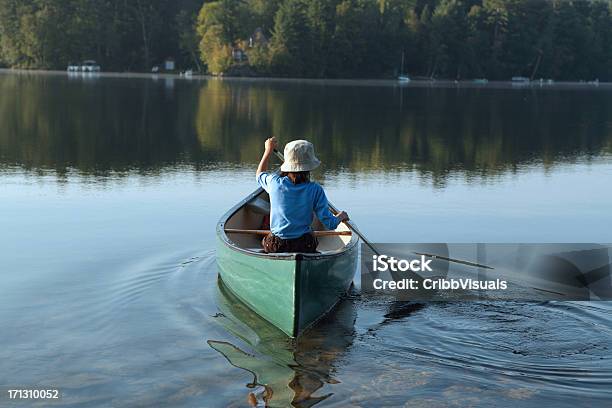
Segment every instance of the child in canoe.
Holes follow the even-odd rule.
[[[312,233],[311,226],[314,212],[323,225],[330,230],[336,229],[340,222],[349,220],[347,213],[343,211],[334,216],[330,210],[324,190],[319,184],[310,181],[310,171],[318,167],[321,162],[315,157],[313,144],[304,140],[295,140],[285,145],[284,154],[285,161],[282,165],[280,173],[268,172],[269,159],[278,145],[274,136],[265,141],[265,150],[256,172],[257,183],[270,195],[271,210],[270,215],[270,227],[271,233],[264,237],[262,241],[263,250],[267,253],[292,252],[314,253],[318,244],[316,237]]]

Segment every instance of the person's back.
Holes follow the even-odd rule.
[[[271,233],[264,238],[262,242],[265,252],[316,252],[317,241],[312,232],[311,227],[314,212],[325,227],[331,230],[335,229],[341,221],[348,220],[346,213],[342,212],[335,216],[331,213],[326,196],[322,187],[318,184],[310,181],[309,172],[318,166],[321,162],[314,156],[314,149],[311,143],[303,140],[299,140],[288,143],[285,149],[285,162],[281,167],[281,174],[267,172],[269,158],[276,147],[276,142],[273,137],[266,141],[266,148],[257,171],[257,182],[269,193],[271,205],[270,224]]]

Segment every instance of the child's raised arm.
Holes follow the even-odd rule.
[[[272,154],[277,146],[277,142],[274,136],[265,140],[265,150],[263,154],[257,169],[256,172],[256,176],[258,176],[262,173],[268,170],[269,159]]]

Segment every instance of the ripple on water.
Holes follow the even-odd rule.
[[[587,395],[591,397],[611,397],[609,387],[612,382],[612,357],[609,351],[612,340],[610,330],[612,319],[608,304],[586,307],[582,304],[566,302],[524,303],[501,302],[479,303],[431,303],[410,320],[398,321],[386,326],[383,333],[378,333],[374,348],[385,357],[410,361],[415,359],[439,370],[452,372],[456,375],[478,377],[481,384],[488,385],[510,383],[519,386],[511,397],[530,395],[522,388],[537,385],[539,391],[546,389],[552,393],[564,388],[570,393]]]
[[[189,259],[186,253],[164,253],[132,260],[124,260],[116,267],[112,264],[97,272],[91,283],[92,287],[80,287],[80,293],[75,293],[75,298],[72,302],[75,307],[71,312],[69,321],[67,321],[67,330],[79,330],[86,329],[92,334],[98,335],[105,342],[110,342],[116,334],[115,329],[122,324],[133,311],[146,305],[157,307],[161,306],[160,300],[166,292],[165,288],[168,281],[181,272],[183,259]]]

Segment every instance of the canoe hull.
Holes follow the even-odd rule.
[[[329,255],[290,254],[272,257],[245,251],[230,245],[222,237],[218,235],[217,259],[219,274],[224,283],[231,292],[259,315],[291,337],[296,337],[313,324],[334,307],[339,300],[345,295],[352,282],[357,264],[357,245],[353,245],[340,253]]]
[[[352,283],[357,265],[357,245],[338,256],[328,258],[324,257],[311,259],[303,258],[297,261],[297,272],[296,280],[298,284],[296,289],[297,299],[297,318],[297,334],[314,324],[319,319],[333,308],[341,298],[345,296]]]

